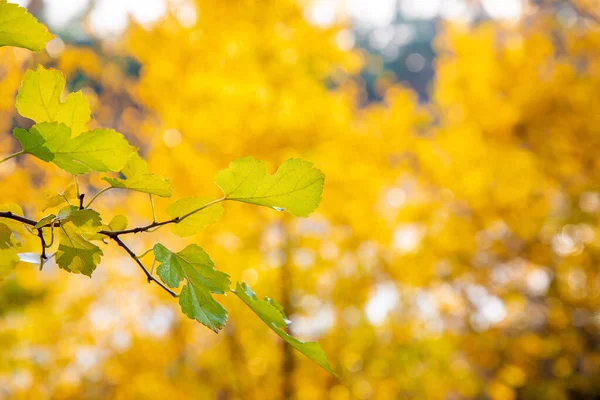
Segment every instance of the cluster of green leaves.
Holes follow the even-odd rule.
[[[127,230],[127,217],[117,215],[107,224],[103,223],[102,216],[89,207],[100,194],[111,189],[122,189],[171,198],[172,190],[168,179],[149,172],[147,164],[122,134],[110,129],[88,129],[91,113],[89,104],[81,92],[71,93],[61,100],[66,80],[60,71],[39,66],[35,71],[27,70],[16,98],[16,107],[20,115],[36,123],[29,129],[15,128],[13,134],[22,149],[1,161],[24,155],[30,155],[76,176],[91,173],[119,173],[121,177],[109,176],[102,177],[110,186],[99,192],[86,206],[76,184],[48,200],[47,208],[62,206],[56,214],[49,214],[38,220],[27,219],[18,205],[0,205],[0,277],[6,274],[20,261],[43,264],[48,258],[47,249],[57,248],[53,255],[58,266],[66,271],[91,276],[101,261],[103,254],[100,244],[112,240],[122,247],[144,271],[148,278],[179,299],[180,308],[189,318],[194,319],[216,332],[224,327],[228,313],[214,297],[232,291],[280,337],[328,371],[333,373],[318,343],[305,343],[290,336],[285,331],[288,321],[280,305],[272,299],[259,300],[246,283],[237,283],[235,290],[231,290],[229,275],[218,270],[208,254],[199,245],[191,244],[176,253],[158,242],[153,248],[155,260],[159,262],[157,272],[160,282],[145,268],[140,259],[120,238],[131,233],[146,232],[164,225],[170,225],[173,233],[182,237],[191,236],[218,220],[224,212],[222,203],[227,200],[247,203],[286,211],[295,216],[304,217],[316,209],[320,201],[324,180],[323,174],[310,163],[297,159],[286,160],[274,175],[268,175],[265,162],[247,158],[238,159],[216,175],[215,182],[223,191],[223,197],[216,199],[193,197],[178,199],[165,210],[171,219]],[[20,7],[0,0],[0,46],[10,45],[40,51],[52,36],[42,24]],[[19,252],[20,237],[28,233],[39,236],[42,253]],[[79,199],[78,206],[71,203],[72,199]],[[178,293],[170,289],[177,289],[186,281]]]

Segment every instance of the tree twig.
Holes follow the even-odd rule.
[[[40,271],[42,270],[44,263],[47,259],[46,250],[46,242],[41,228],[40,228],[38,229],[37,230],[39,239],[40,238],[42,249],[40,257]]]
[[[132,250],[117,236],[112,236],[111,239],[115,241],[119,246],[123,248],[140,267],[146,275],[148,282],[154,282],[166,291],[173,297],[178,297],[178,295],[159,281],[150,273]]]
[[[106,231],[101,231],[104,235],[108,236],[127,252],[142,269],[146,275],[148,282],[154,282],[169,293],[172,297],[178,297],[178,295],[159,281],[153,277],[137,257],[135,253],[117,236],[121,233]],[[24,217],[16,215],[9,211],[10,212],[0,212],[0,218],[5,218],[14,220],[32,226],[36,226],[37,221]],[[42,228],[38,228],[38,235],[42,243],[42,257],[46,258],[45,249],[45,240],[43,236]],[[60,222],[56,222],[52,225],[59,228]],[[173,221],[165,221],[165,223],[170,223]]]
[[[182,218],[177,217],[172,219],[160,222],[154,222],[150,224],[143,226],[125,230],[117,231],[110,231],[102,230],[98,232],[109,237],[118,237],[119,235],[135,233],[146,232],[154,228],[173,223],[178,223]]]
[[[226,198],[221,198],[212,201],[180,217],[176,217],[162,222],[153,222],[147,225],[130,229],[116,231],[100,230],[99,233],[108,237],[114,241],[128,253],[140,267],[146,275],[148,282],[154,282],[169,293],[172,297],[179,297],[176,293],[163,284],[152,275],[146,268],[135,253],[120,239],[120,235],[143,232],[150,232],[151,230],[168,224],[177,223],[212,205],[226,200]],[[31,226],[36,226],[38,222],[28,218],[20,216],[9,211],[7,212],[0,212],[0,218],[5,218],[15,220]],[[38,228],[38,235],[42,243],[42,252],[41,259],[47,259],[45,252],[46,245],[42,229],[45,227],[61,227],[61,221],[56,221],[48,225]],[[84,194],[78,194],[80,210],[84,208],[83,204]],[[93,201],[103,191],[101,191],[91,200]],[[42,260],[40,265],[43,266]],[[74,180],[77,184],[77,179]]]
[[[22,217],[12,213],[13,212],[7,211],[9,212],[0,212],[0,217],[14,220],[33,226],[37,225],[37,221]],[[55,225],[58,226],[60,225]]]

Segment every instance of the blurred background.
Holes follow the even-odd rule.
[[[39,55],[13,48],[0,48],[0,133],[0,150],[7,155],[17,146],[8,131],[32,123],[18,116],[13,102],[24,71],[43,63],[66,73],[69,91],[82,90],[92,106],[95,126],[116,128],[138,147],[154,172],[171,178],[176,198],[192,195],[219,196],[213,175],[236,158],[249,155],[266,160],[272,170],[285,159],[298,156],[314,162],[327,175],[322,206],[308,219],[296,219],[268,209],[228,203],[223,220],[186,243],[164,231],[126,239],[139,254],[159,240],[176,248],[193,241],[207,250],[221,270],[278,300],[292,318],[291,332],[304,340],[319,340],[341,378],[337,380],[285,345],[232,295],[218,298],[230,312],[229,323],[219,336],[181,314],[178,304],[155,285],[148,285],[133,261],[109,245],[93,278],[68,274],[49,262],[42,272],[25,263],[0,284],[0,399],[493,399],[600,399],[600,1],[584,0],[19,0],[58,36]],[[69,186],[72,178],[30,156],[0,165],[0,202],[19,202],[31,218],[41,218],[46,197]],[[152,220],[148,196],[112,191],[94,203],[106,218],[124,212],[134,226]],[[81,182],[83,192],[94,193],[105,186],[97,175]],[[157,210],[164,210],[170,202],[157,199]]]

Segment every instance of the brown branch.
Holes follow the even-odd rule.
[[[160,222],[154,222],[150,224],[143,226],[125,230],[117,231],[110,231],[102,230],[98,232],[111,238],[116,237],[123,234],[129,234],[134,233],[147,232],[152,229],[158,227],[168,224],[177,223],[181,220],[180,216],[172,219]]]
[[[40,257],[40,271],[42,270],[44,263],[47,259],[46,250],[46,242],[41,228],[37,229],[38,235],[39,239],[40,237],[41,245],[42,249]]]
[[[147,231],[152,228],[170,223],[177,223],[181,218],[176,218],[174,219],[157,223],[153,223],[149,225],[133,229],[122,231],[100,231],[99,233],[106,235],[113,240],[129,254],[143,270],[149,282],[154,282],[169,293],[172,297],[178,297],[178,295],[159,281],[153,277],[137,257],[137,256],[118,236],[122,234],[133,233]],[[34,227],[39,222],[28,218],[17,215],[9,211],[10,212],[0,212],[0,218],[5,218],[14,220]],[[38,228],[38,235],[42,243],[42,257],[46,260],[45,247],[45,240],[42,232],[42,228]],[[60,221],[52,223],[52,226],[56,227],[60,227]]]
[[[117,236],[111,236],[112,241],[113,240],[129,254],[145,273],[149,282],[154,282],[169,293],[172,297],[178,297],[178,295],[155,278],[146,268],[138,258],[136,254]]]
[[[9,211],[10,212],[0,212],[0,217],[14,220],[33,226],[35,226],[38,222],[27,218],[16,215]]]

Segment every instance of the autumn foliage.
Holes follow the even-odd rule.
[[[187,265],[172,262],[190,253],[203,268],[220,270],[210,292],[228,312],[227,325],[217,305],[212,320],[188,314],[157,284],[150,284],[123,248],[97,243],[104,256],[90,278],[61,270],[52,258],[41,270],[25,261],[4,270],[0,291],[0,398],[41,398],[398,399],[586,399],[600,396],[600,279],[599,275],[600,147],[600,28],[592,1],[572,1],[570,19],[559,12],[566,2],[548,1],[529,8],[520,21],[441,22],[435,43],[435,74],[428,101],[420,103],[414,93],[382,75],[379,85],[384,101],[365,104],[363,83],[357,75],[373,56],[337,45],[345,24],[322,28],[306,22],[302,1],[194,1],[198,14],[194,24],[184,23],[173,12],[151,27],[132,24],[118,41],[94,41],[91,46],[69,45],[59,54],[0,47],[0,159],[21,149],[18,128],[47,139],[49,125],[64,123],[80,137],[90,131],[114,129],[139,153],[139,160],[123,145],[121,167],[57,160],[25,155],[0,163],[0,203],[17,204],[30,219],[54,224],[65,199],[79,206],[72,174],[101,171],[80,176],[77,185],[87,199],[111,186],[92,202],[110,232],[178,218],[224,196],[232,200],[169,227],[124,237],[150,271],[170,288],[184,288]],[[60,70],[54,116],[35,116],[20,99],[29,76]],[[317,190],[300,199],[276,204],[262,200],[286,169],[303,169],[297,180],[326,177],[318,210]],[[293,350],[284,328],[286,315],[292,322],[287,332],[307,342],[319,342],[338,378]],[[28,233],[19,222],[0,221],[21,232],[19,253],[38,251],[40,237]],[[62,121],[61,110],[72,101],[89,103],[89,119]],[[252,202],[235,172],[249,169],[256,175]],[[264,324],[259,308],[266,304],[278,311],[273,334]],[[152,203],[139,182],[153,187]],[[231,281],[236,294],[223,295]],[[117,151],[108,163],[119,163]]]

